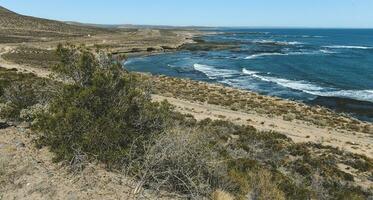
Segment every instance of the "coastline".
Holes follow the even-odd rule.
[[[65,199],[199,199],[226,200],[254,198],[265,199],[366,199],[372,197],[373,143],[373,123],[360,120],[343,112],[353,109],[368,115],[373,114],[373,104],[353,100],[321,96],[308,103],[316,94],[360,99],[372,101],[371,90],[362,93],[355,89],[372,88],[370,62],[359,57],[348,59],[362,64],[361,68],[353,67],[353,72],[367,72],[368,76],[335,79],[321,72],[315,60],[332,59],[326,56],[307,57],[303,51],[295,59],[289,54],[302,50],[308,51],[315,46],[303,44],[303,32],[294,39],[276,38],[276,32],[253,32],[245,29],[241,35],[218,28],[139,26],[119,27],[56,21],[21,15],[0,6],[0,26],[0,180],[0,199]],[[352,79],[350,91],[341,95],[344,81],[348,83]],[[370,56],[367,50],[345,50],[356,54]],[[330,61],[331,74],[339,73],[334,62]],[[341,68],[350,69],[349,62],[341,60]],[[337,94],[333,92],[324,80],[334,84]],[[319,54],[325,53],[317,44]],[[296,73],[299,68],[305,69],[300,73]],[[360,87],[358,83],[367,83]]]
[[[292,101],[301,102],[306,104],[310,106],[321,106],[331,110],[342,115],[348,115],[353,118],[356,118],[363,121],[373,123],[373,103],[368,101],[358,100],[351,98],[346,97],[328,96],[315,95],[315,99],[294,99],[283,97],[279,97]],[[155,55],[167,53],[172,53],[176,51],[184,50],[193,52],[201,50],[204,51],[226,49],[236,48],[236,44],[211,42],[207,42],[200,37],[213,34],[228,34],[223,32],[204,32],[204,34],[195,35],[193,38],[193,42],[188,41],[181,45],[177,48],[170,51],[160,51],[152,53],[147,53],[131,54],[129,58],[130,59]],[[225,84],[229,87],[231,87],[247,91],[258,92],[247,89],[239,88]],[[167,75],[174,77],[182,77],[184,76],[179,76]],[[187,75],[183,77],[193,79]],[[260,94],[267,95],[269,94],[262,93]],[[198,79],[195,80],[199,81]]]
[[[299,129],[303,139],[299,140],[299,135],[291,138],[298,141],[323,141],[322,143],[333,145],[335,141],[345,141],[344,143],[339,142],[337,147],[346,148],[352,151],[372,157],[373,153],[369,144],[362,145],[356,144],[360,147],[357,151],[355,142],[353,138],[358,136],[352,136],[348,141],[334,138],[324,141],[325,135],[314,137],[308,137],[307,131],[311,129],[322,130],[329,135],[343,135],[351,133],[363,138],[370,143],[373,132],[373,124],[369,122],[363,122],[351,116],[345,115],[317,105],[312,105],[299,102],[266,95],[262,95],[252,91],[239,89],[215,83],[209,83],[165,76],[150,76],[156,91],[155,92],[156,98],[160,99],[164,98],[175,102],[172,98],[190,102],[193,104],[183,111],[198,117],[198,115],[209,117],[209,115],[201,115],[201,113],[190,111],[199,107],[196,105],[202,105],[208,110],[217,106],[225,109],[224,114],[230,115],[230,112],[241,112],[241,116],[251,115],[255,122],[238,120],[238,122],[254,125],[261,130],[275,130],[284,133]],[[50,74],[49,70],[26,65],[18,64],[2,59],[0,65],[9,69],[14,68],[23,73],[32,73],[42,77],[46,77]],[[176,43],[173,43],[175,48],[164,51],[154,51],[150,52],[145,50],[131,54],[129,57],[138,57],[178,51],[183,45],[195,43],[189,36],[179,37]],[[278,129],[281,123],[288,124],[288,128]],[[277,125],[270,122],[275,118],[279,121]],[[204,32],[199,32],[194,35],[196,37],[200,36]],[[224,119],[224,116],[215,116],[216,119]],[[5,48],[8,52],[14,50],[14,48]],[[149,80],[149,75],[140,74]],[[237,120],[231,118],[232,122]],[[312,132],[318,135],[317,132]]]

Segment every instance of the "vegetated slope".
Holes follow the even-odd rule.
[[[33,17],[21,15],[11,11],[5,8],[0,6],[0,42],[5,43],[12,43],[25,42],[37,40],[42,39],[39,37],[55,37],[78,36],[88,35],[111,32],[110,30],[101,28],[73,25],[53,20],[44,19]],[[37,36],[34,38],[31,36]]]
[[[151,80],[143,76],[125,71],[121,65],[103,52],[94,55],[90,50],[72,46],[66,47],[59,45],[57,53],[61,58],[61,63],[54,70],[61,80],[70,80],[71,84],[65,85],[61,82],[55,82],[49,79],[41,79],[31,74],[20,73],[14,69],[10,70],[0,69],[0,118],[4,120],[3,127],[21,123],[26,127],[31,127],[37,148],[48,147],[54,154],[54,161],[61,161],[77,172],[82,171],[87,163],[103,163],[108,169],[122,172],[139,182],[132,193],[136,193],[142,190],[166,191],[191,199],[201,199],[213,196],[222,190],[239,199],[367,199],[372,196],[371,183],[372,159],[366,156],[350,153],[344,150],[316,143],[295,143],[285,135],[271,131],[260,131],[248,125],[238,125],[229,121],[205,119],[196,120],[192,115],[185,115],[174,110],[168,102],[151,102]],[[15,163],[0,159],[0,177],[13,177],[18,184],[20,179],[12,175]],[[10,181],[0,180],[0,192],[7,198],[19,193]],[[36,181],[29,179],[24,186],[33,187]],[[32,146],[26,142],[18,148]],[[4,141],[10,141],[0,134]],[[65,188],[63,184],[55,187]]]

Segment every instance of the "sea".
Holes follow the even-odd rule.
[[[347,113],[365,121],[373,121],[373,29],[245,29],[223,28],[210,31],[214,33],[197,38],[206,43],[225,45],[233,45],[235,48],[218,48],[190,50],[183,50],[174,52],[134,58],[125,61],[124,66],[131,71],[146,72],[209,82],[222,84],[233,87],[256,92],[261,94],[279,97],[311,104],[321,105],[337,111]]]

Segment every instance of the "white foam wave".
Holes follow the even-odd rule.
[[[258,72],[248,70],[245,68],[243,68],[242,71],[244,74],[249,75],[253,77],[261,80],[267,82],[271,82],[284,87],[296,90],[305,91],[307,90],[312,91],[320,91],[324,89],[324,88],[307,82],[305,81],[297,81],[280,78],[267,76],[263,76],[258,74]]]
[[[288,88],[301,91],[319,91],[325,89],[321,87],[307,82],[305,81],[296,81],[280,78],[265,76],[254,74],[253,77],[254,77],[267,82],[271,82],[287,88]]]
[[[243,74],[249,75],[253,75],[258,73],[259,72],[249,70],[245,68],[243,68],[242,71]]]
[[[251,55],[244,58],[247,59],[255,59],[260,57],[269,56],[281,56],[298,55],[313,55],[323,53],[327,54],[336,53],[336,52],[329,51],[327,50],[322,50],[318,51],[308,51],[300,52],[302,51],[297,52],[279,53],[262,53]]]
[[[332,45],[330,46],[324,46],[325,48],[338,49],[373,49],[373,47],[361,46],[354,46],[338,45]]]
[[[333,54],[338,53],[333,51],[323,49],[319,51],[322,53],[327,54]]]
[[[266,40],[253,40],[254,43],[263,44],[268,44],[283,45],[299,45],[304,44],[304,43],[296,41],[286,42],[288,41],[282,41]]]
[[[325,88],[306,81],[292,80],[287,79],[261,75],[260,72],[250,70],[243,68],[241,73],[263,81],[273,83],[283,87],[317,96],[334,97],[346,98],[358,100],[365,101],[373,102],[373,90],[338,90],[334,88]],[[225,83],[231,85],[237,85],[236,80],[240,79],[234,77],[240,74],[237,71],[225,69],[219,69],[213,66],[198,64],[194,64],[194,69],[199,71],[203,73],[211,79],[225,78],[219,82]],[[241,87],[242,83],[239,84]]]
[[[233,70],[223,69],[219,69],[213,66],[206,65],[200,64],[194,64],[194,69],[203,73],[209,78],[211,79],[224,78],[228,78],[233,76],[237,74],[237,72]]]
[[[366,101],[373,102],[373,90],[338,90],[334,91],[303,91],[314,95],[328,97],[335,97],[348,98],[362,101]]]
[[[325,88],[311,83],[306,81],[298,81],[285,79],[281,78],[266,76],[259,75],[259,72],[251,71],[244,68],[242,71],[245,74],[260,80],[262,81],[274,83],[283,87],[284,87],[317,96],[332,97],[336,97],[353,99],[362,101],[366,101],[373,102],[373,90],[338,90],[334,88]]]
[[[326,36],[318,36],[306,35],[302,35],[303,38],[323,38]]]
[[[252,55],[246,57],[245,59],[254,59],[259,57],[268,56],[283,56],[288,54],[278,53],[261,53]]]

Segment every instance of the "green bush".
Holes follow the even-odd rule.
[[[71,84],[66,84],[49,104],[49,109],[39,115],[34,128],[42,133],[41,144],[50,146],[52,151],[56,153],[56,161],[67,160],[74,163],[82,158],[97,159],[111,166],[125,162],[125,156],[132,147],[154,134],[160,133],[169,125],[172,113],[171,106],[167,102],[157,103],[152,102],[148,84],[141,82],[138,77],[125,71],[121,65],[106,55],[93,53],[87,49],[70,46],[66,48],[59,45],[58,52],[62,62],[54,69],[63,80],[69,80]],[[138,146],[137,151],[141,154],[142,148]]]
[[[9,70],[8,69],[0,68],[0,118],[8,121],[15,122],[19,122],[23,120],[20,116],[21,110],[28,109],[35,105],[36,103],[45,106],[58,86],[55,82],[46,79],[40,78],[32,74],[26,73],[20,73],[13,69]]]
[[[3,102],[0,107],[0,116],[1,118],[13,121],[19,121],[20,119],[20,114],[21,110],[31,106],[37,103],[38,103],[38,98],[36,94],[35,93],[34,88],[22,83],[15,82],[9,86],[4,89],[1,98],[2,102]]]

